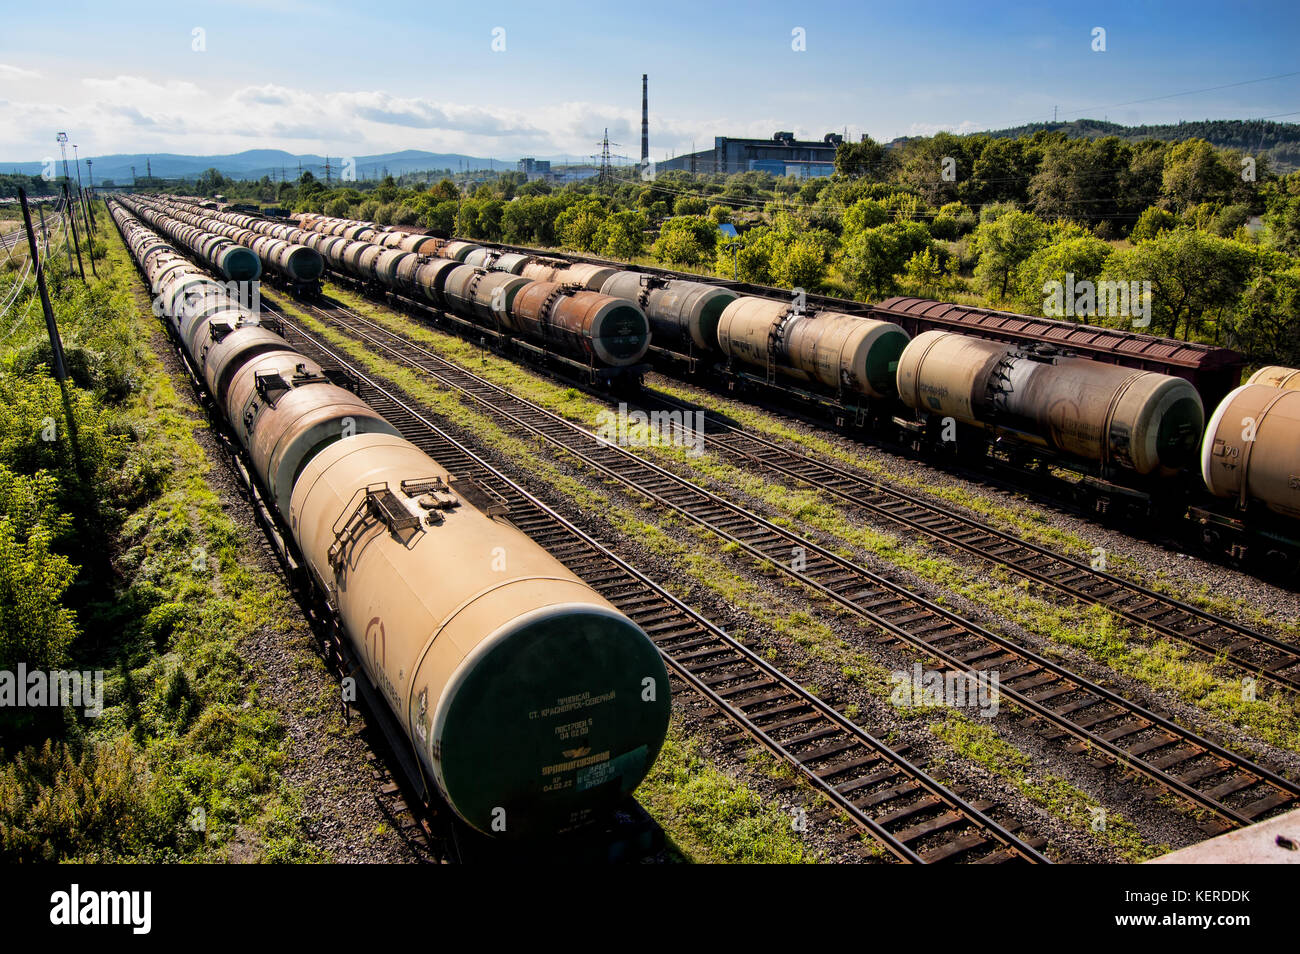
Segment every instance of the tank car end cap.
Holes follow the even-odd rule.
[[[504,837],[546,837],[582,824],[604,809],[613,807],[642,781],[661,748],[671,711],[667,674],[657,649],[640,628],[619,613],[591,604],[560,604],[522,615],[482,642],[458,667],[440,698],[432,723],[436,780],[448,802],[466,822],[484,833]]]

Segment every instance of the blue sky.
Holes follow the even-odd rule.
[[[831,130],[877,137],[994,128],[1040,119],[1086,115],[1128,123],[1267,116],[1300,121],[1300,75],[1146,102],[1142,100],[1300,71],[1300,3],[1274,3],[925,3],[833,4],[764,0],[742,4],[678,3],[315,3],[308,0],[230,0],[217,4],[65,2],[58,7],[9,3],[0,40],[0,160],[34,160],[50,153],[55,130],[67,129],[85,156],[119,152],[220,153],[257,147],[357,156],[412,147],[502,157],[592,153],[605,126],[627,156],[639,153],[640,73],[651,74],[651,157],[710,146],[714,135],[767,135],[780,128],[816,138]],[[1105,52],[1092,50],[1095,27],[1105,29]],[[794,30],[803,30],[806,50],[791,49]]]

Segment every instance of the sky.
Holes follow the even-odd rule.
[[[1215,118],[1300,118],[1300,3],[1185,0],[1180,3],[849,2],[762,0],[734,4],[668,0],[590,3],[311,2],[307,0],[64,2],[56,7],[6,0],[0,3],[0,163],[57,156],[56,132],[66,130],[83,158],[116,153],[224,154],[263,148],[354,157],[412,148],[508,159],[526,155],[586,157],[597,152],[606,126],[616,154],[639,157],[641,73],[649,73],[651,159],[712,147],[714,135],[768,137],[778,129],[817,139],[831,131],[877,138],[1002,128],[1032,121],[1088,117],[1132,124]]]

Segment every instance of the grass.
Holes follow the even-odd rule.
[[[804,844],[792,824],[793,816],[767,800],[735,778],[717,768],[699,754],[698,741],[686,737],[683,727],[675,720],[658,758],[637,792],[637,797],[686,859],[698,863],[757,863],[800,864],[816,862],[818,856]]]

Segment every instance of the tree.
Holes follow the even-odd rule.
[[[1171,147],[1165,157],[1162,181],[1162,190],[1168,203],[1176,210],[1183,210],[1202,202],[1226,201],[1236,185],[1236,175],[1224,162],[1216,149],[1203,139],[1192,139]]]
[[[1033,252],[1017,269],[1017,297],[1021,303],[1036,311],[1042,308],[1049,293],[1049,284],[1056,281],[1067,287],[1086,281],[1095,282],[1102,272],[1112,250],[1106,242],[1090,235],[1064,239],[1042,247]]]
[[[1272,200],[1269,211],[1264,220],[1268,228],[1271,242],[1277,247],[1293,255],[1300,255],[1300,196],[1277,196]]]
[[[433,201],[437,202],[448,201],[457,201],[460,197],[460,192],[452,181],[447,178],[443,178],[436,184],[430,187],[428,192]]]
[[[564,246],[575,250],[591,252],[596,250],[596,235],[606,218],[607,212],[603,204],[597,199],[586,199],[564,210],[555,220],[555,232]]]
[[[1038,170],[1030,181],[1029,191],[1034,210],[1045,219],[1065,218],[1075,221],[1093,223],[1103,234],[1116,231],[1116,222],[1123,210],[1121,187],[1130,165],[1131,147],[1113,136],[1098,140],[1074,140],[1057,144],[1045,152]]]
[[[1130,240],[1135,243],[1152,239],[1156,237],[1162,232],[1174,228],[1178,221],[1172,213],[1153,205],[1145,209],[1140,215],[1129,236]]]
[[[60,513],[55,504],[59,482],[47,471],[40,471],[28,478],[0,464],[0,669],[13,670],[20,661],[35,669],[60,666],[65,660],[67,651],[77,633],[75,613],[60,601],[78,572],[65,556],[52,551],[53,538],[68,529],[72,518]]]
[[[1009,201],[1023,204],[1028,201],[1028,188],[1041,160],[1041,151],[1031,140],[1024,138],[996,138],[989,141],[974,160],[970,180],[964,190],[966,202],[978,204]]]
[[[888,171],[886,148],[864,133],[859,143],[842,142],[837,147],[834,161],[836,174],[851,178],[866,178],[883,181]]]
[[[805,238],[801,238],[786,246],[777,263],[775,274],[778,283],[785,287],[810,289],[819,286],[826,271],[826,258],[824,250],[814,241]]]
[[[678,216],[691,215],[705,215],[708,210],[708,204],[706,200],[697,196],[684,195],[677,198],[673,206],[674,214]]]
[[[652,253],[660,262],[681,265],[700,265],[714,257],[719,232],[716,224],[704,216],[679,216],[664,221],[659,237],[652,247]]]
[[[1019,265],[1030,257],[1046,241],[1047,227],[1033,215],[1010,209],[977,227],[973,236],[974,250],[979,259],[974,272],[977,284],[987,294],[999,300],[1005,300],[1014,274]]]
[[[890,212],[884,203],[873,199],[861,199],[845,210],[842,217],[843,231],[847,234],[855,233],[882,225],[890,219]]]
[[[841,272],[860,296],[881,296],[894,288],[896,275],[903,271],[909,259],[917,253],[930,246],[930,237],[926,228],[918,222],[889,222],[876,228],[870,228],[848,235],[843,239],[839,262]]]
[[[1295,367],[1300,366],[1300,267],[1257,276],[1246,288],[1228,329],[1227,339],[1230,345],[1241,350],[1250,363],[1273,364]]]
[[[424,213],[423,222],[425,226],[444,237],[450,237],[455,229],[457,212],[459,203],[453,200],[438,202]]]
[[[594,242],[597,251],[604,255],[623,260],[629,260],[641,254],[644,248],[644,232],[648,227],[648,223],[643,213],[631,211],[619,211],[606,218],[597,231]]]
[[[1149,282],[1152,293],[1151,312],[1153,333],[1173,337],[1181,332],[1184,340],[1203,330],[1211,313],[1217,318],[1234,305],[1243,292],[1253,264],[1252,249],[1231,240],[1180,227],[1138,244],[1131,249],[1115,251],[1103,271],[1102,280]]]

